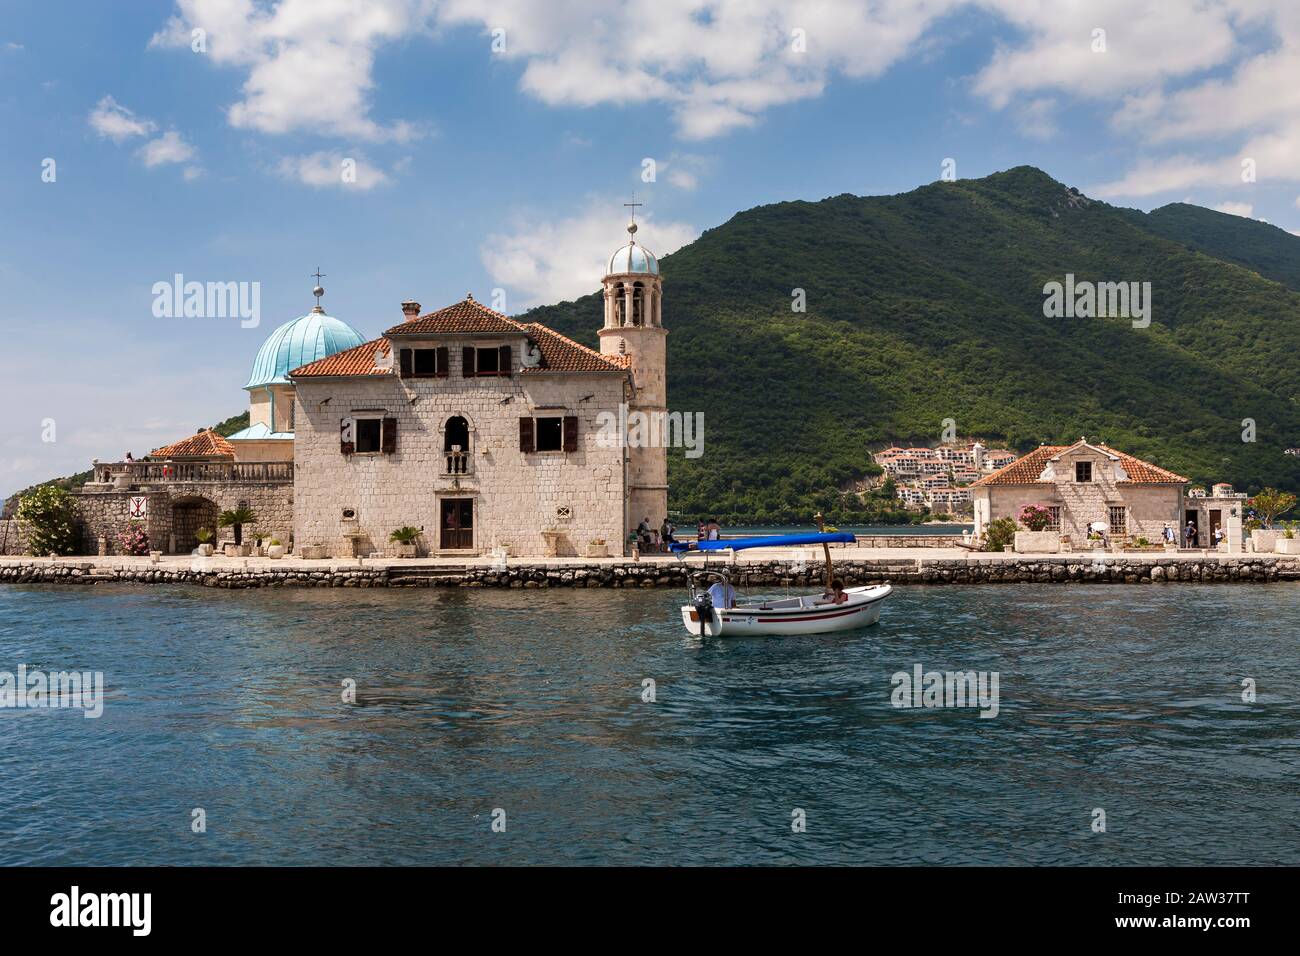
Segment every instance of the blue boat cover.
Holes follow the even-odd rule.
[[[785,535],[763,536],[711,541],[688,542],[676,541],[670,545],[671,552],[741,550],[765,547],[783,547],[827,543],[851,543],[857,540],[853,534],[845,532],[828,532]]]

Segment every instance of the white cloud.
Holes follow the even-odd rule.
[[[177,131],[171,130],[148,143],[140,149],[140,156],[146,167],[152,168],[160,165],[189,162],[196,154],[195,149],[183,139]]]
[[[301,130],[373,140],[410,140],[417,133],[411,124],[400,121],[385,126],[370,118],[375,53],[380,45],[429,28],[432,0],[281,0],[270,5],[247,0],[177,0],[178,13],[150,40],[150,46],[191,48],[193,28],[204,29],[208,56],[216,64],[247,69],[242,99],[228,108],[227,117],[232,126],[276,134]]]
[[[1211,207],[1216,211],[1231,215],[1247,218],[1252,218],[1253,206],[1251,203],[1226,201]]]
[[[139,117],[131,110],[118,104],[112,96],[104,96],[89,115],[89,123],[100,135],[118,142],[136,136],[145,136],[157,129],[156,124],[149,120]]]
[[[509,233],[490,236],[480,250],[481,259],[493,281],[506,289],[509,306],[514,312],[533,305],[577,298],[596,290],[618,245],[626,243],[626,214],[618,200],[592,200],[576,215],[556,221],[522,218],[514,223]],[[637,242],[661,258],[693,240],[698,231],[684,222],[658,222],[650,215],[638,220]]]
[[[311,154],[286,157],[280,160],[276,168],[278,174],[316,188],[335,187],[365,191],[390,182],[390,177],[381,169],[359,156],[345,156],[339,152],[320,151]]]
[[[1198,186],[1220,186],[1232,184],[1238,172],[1237,166],[1203,161],[1187,155],[1178,155],[1157,160],[1150,159],[1142,160],[1120,180],[1100,184],[1087,189],[1088,194],[1103,198],[1121,196],[1140,197]]]
[[[1032,100],[1016,111],[1017,128],[1025,135],[1033,139],[1047,140],[1057,133],[1057,127],[1054,115],[1058,109],[1056,100],[1049,97],[1041,97]]]

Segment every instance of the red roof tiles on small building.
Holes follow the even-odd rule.
[[[234,458],[234,448],[226,439],[210,429],[205,429],[194,435],[180,441],[154,450],[149,457],[174,459],[181,458]]]
[[[321,377],[389,375],[393,373],[392,362],[387,360],[391,353],[391,344],[387,339],[379,338],[331,355],[293,370],[289,374],[290,379]],[[377,359],[385,362],[382,366]]]
[[[1122,485],[1145,484],[1185,484],[1189,479],[1145,461],[1101,444],[1093,444],[1080,441],[1072,445],[1052,446],[1044,445],[973,483],[971,487],[1016,484],[1049,484],[1053,482],[1041,482],[1039,477],[1050,459],[1085,444],[1105,455],[1116,458],[1128,476],[1128,480],[1117,482]]]

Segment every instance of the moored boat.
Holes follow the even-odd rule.
[[[825,555],[825,589],[823,593],[747,603],[737,603],[728,571],[703,569],[689,578],[689,603],[681,607],[682,620],[688,632],[695,636],[786,636],[828,633],[855,629],[877,623],[884,600],[893,592],[889,584],[843,588],[834,578],[829,543],[853,543],[856,539],[852,534],[837,532],[820,532],[813,534],[771,536],[674,544],[671,549],[680,556],[690,551],[715,552],[821,544]]]

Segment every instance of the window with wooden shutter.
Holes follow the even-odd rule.
[[[472,347],[467,346],[462,348],[462,377],[472,377],[476,374],[475,357],[476,350]]]
[[[563,450],[566,452],[576,452],[578,447],[578,420],[577,416],[565,416],[563,420]]]
[[[534,423],[532,417],[521,417],[519,420],[519,446],[521,452],[529,453],[534,451]]]
[[[507,345],[503,345],[499,347],[498,375],[509,376],[511,372],[512,353],[511,346]]]
[[[381,452],[384,454],[392,454],[396,451],[397,431],[397,419],[394,417],[386,417],[382,420],[381,443]]]
[[[408,348],[401,348],[399,352],[400,360],[400,373],[401,377],[410,377],[413,373],[412,349]]]
[[[449,373],[449,350],[446,346],[437,348],[437,368],[436,377],[448,377]]]
[[[345,455],[350,455],[354,453],[355,446],[354,439],[354,427],[352,422],[348,417],[340,420],[340,452]]]

